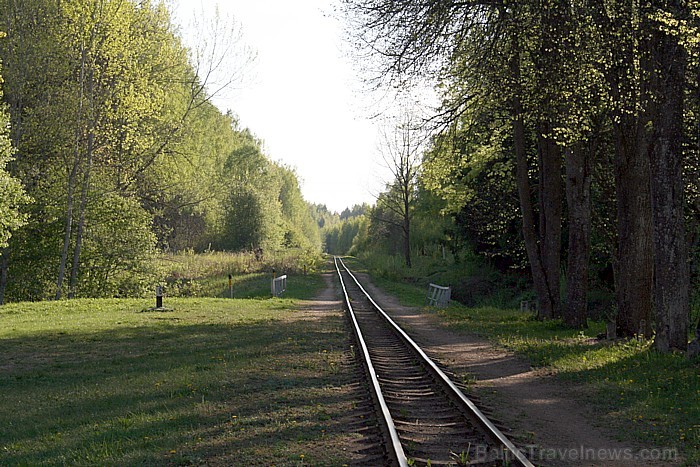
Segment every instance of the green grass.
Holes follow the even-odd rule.
[[[347,342],[341,315],[304,319],[295,310],[300,302],[290,299],[247,300],[170,298],[165,300],[172,312],[142,311],[153,304],[146,300],[83,300],[13,304],[0,307],[0,454],[0,465],[135,465],[185,465],[213,460],[230,465],[298,465],[302,461],[317,465],[342,465],[343,453],[333,447],[348,436],[336,420],[349,409],[337,390],[349,378],[338,369]]]
[[[259,261],[253,253],[240,253],[212,252],[197,254],[190,252],[163,255],[158,262],[164,275],[165,293],[170,296],[195,297],[211,297],[228,298],[230,294],[228,283],[228,274],[232,276],[234,298],[262,298],[270,296],[270,281],[274,271],[277,276],[284,274],[288,275],[288,290],[286,296],[293,298],[300,298],[311,295],[323,285],[317,272],[325,268],[321,256],[311,252],[299,250],[289,250],[281,252],[269,252]]]
[[[403,257],[381,254],[372,254],[364,253],[359,258],[347,258],[353,267],[370,273],[374,280],[389,292],[395,292],[401,296],[404,303],[415,306],[422,305],[425,298],[423,292],[431,283],[452,288],[452,297],[470,305],[482,305],[515,306],[523,299],[533,299],[534,295],[526,281],[522,277],[501,274],[484,260],[473,254],[456,262],[453,255],[447,254],[445,258],[440,255],[413,255],[411,268],[406,267]]]
[[[688,465],[700,465],[700,360],[691,361],[681,354],[661,354],[655,351],[651,341],[637,340],[610,342],[596,338],[606,330],[603,322],[589,322],[589,328],[584,331],[565,328],[560,321],[539,322],[529,313],[502,306],[466,306],[455,304],[443,310],[424,308],[425,312],[437,313],[448,327],[462,333],[479,335],[528,359],[533,366],[545,369],[565,381],[578,386],[586,396],[592,411],[602,414],[602,420],[617,431],[620,438],[634,440],[644,445],[666,448],[678,448]],[[397,275],[391,272],[372,277],[376,285],[398,297],[403,304],[409,306],[423,306],[427,289],[421,281],[412,280],[405,272]],[[353,265],[358,271],[367,267],[355,261]],[[504,303],[501,297],[496,297],[491,303]]]
[[[232,281],[233,294],[234,298],[266,298],[271,296],[271,283],[272,275],[264,273],[253,273],[233,276]],[[301,299],[312,295],[323,286],[323,279],[317,274],[302,275],[304,273],[296,275],[287,275],[287,289],[283,296],[289,298]],[[230,296],[227,276],[220,277],[206,278],[198,282],[200,286],[199,291],[195,296],[204,296],[226,298]]]
[[[382,288],[386,292],[399,298],[400,302],[406,306],[421,306],[425,304],[425,300],[427,289],[427,285],[424,287],[413,280],[408,280],[394,276],[393,273],[389,274],[378,274],[376,267],[367,267],[365,261],[360,261],[356,258],[352,257],[343,257],[343,261],[353,272],[370,274],[374,284]]]
[[[663,355],[654,350],[651,341],[643,340],[618,341],[614,342],[596,339],[597,335],[604,332],[604,322],[590,322],[588,330],[580,331],[565,328],[559,321],[541,322],[518,310],[493,307],[468,308],[457,305],[438,311],[451,328],[466,333],[475,333],[494,341],[500,345],[528,358],[533,366],[545,368],[559,377],[584,389],[590,403],[609,425],[617,429],[620,437],[635,440],[643,444],[666,448],[678,448],[684,455],[689,465],[696,465],[700,459],[700,361],[690,361],[682,354]]]

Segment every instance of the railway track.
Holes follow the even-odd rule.
[[[533,466],[528,460],[498,428],[481,412],[425,353],[376,303],[340,258],[335,257],[335,263],[342,290],[363,363],[385,443],[386,464],[403,466],[414,465],[512,465]]]

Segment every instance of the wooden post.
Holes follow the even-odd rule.
[[[231,300],[233,297],[232,278],[232,274],[230,274],[229,273],[228,278],[229,293]]]

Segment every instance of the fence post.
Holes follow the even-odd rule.
[[[163,308],[163,287],[159,285],[157,286],[156,287],[156,308],[158,309]]]
[[[276,296],[275,291],[275,286],[276,272],[274,268],[273,267],[272,273],[271,292],[272,297]]]

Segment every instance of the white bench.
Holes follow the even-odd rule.
[[[279,297],[282,293],[286,291],[287,275],[283,275],[272,279],[271,288],[271,292],[274,297]]]
[[[451,287],[445,287],[430,283],[429,285],[428,294],[426,298],[427,303],[431,306],[444,307],[448,305],[451,297]]]
[[[532,312],[536,314],[537,312],[537,301],[535,300],[524,300],[520,302],[520,311],[523,312]]]

